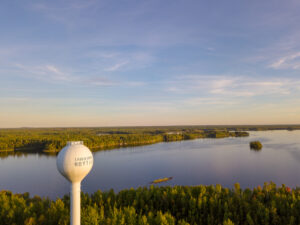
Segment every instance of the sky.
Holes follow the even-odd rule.
[[[24,1],[12,0],[1,0],[0,8],[0,127],[63,127],[86,126],[207,125],[264,124],[300,124],[300,0],[253,0],[249,1],[233,0],[220,1],[192,0],[151,0],[145,1],[123,0],[110,1],[106,0],[28,0]]]

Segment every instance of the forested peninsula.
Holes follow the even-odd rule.
[[[291,130],[300,129],[300,125],[288,126],[281,125],[283,126],[179,126],[157,127],[130,127],[84,128],[30,128],[8,129],[0,129],[0,151],[5,152],[10,151],[33,152],[39,152],[56,153],[62,149],[66,144],[67,141],[73,141],[82,140],[92,151],[96,151],[121,147],[151,144],[161,142],[179,141],[200,138],[215,138],[238,137],[242,137],[250,135],[247,131],[258,130],[271,130],[286,129]]]
[[[243,224],[252,225],[293,225],[300,224],[300,188],[292,189],[283,185],[278,188],[274,183],[266,184],[263,187],[241,190],[239,184],[235,184],[233,189],[224,188],[220,185],[212,186],[194,186],[154,187],[123,190],[116,194],[112,190],[108,192],[101,192],[100,190],[91,195],[82,193],[81,196],[81,225],[110,225],[114,224],[127,225],[187,225],[191,224],[214,225],[239,225]],[[27,225],[35,225],[39,224],[48,225],[65,225],[69,224],[69,209],[70,199],[67,195],[54,201],[47,198],[41,198],[37,196],[29,197],[29,193],[21,194],[13,194],[8,191],[0,191],[0,220],[2,225],[22,224]]]

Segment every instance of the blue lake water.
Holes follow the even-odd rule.
[[[166,177],[174,177],[170,181],[156,185],[200,185],[221,184],[227,187],[233,187],[234,183],[239,182],[243,188],[261,185],[265,182],[272,181],[279,185],[284,184],[293,187],[300,186],[300,131],[258,131],[250,133],[250,137],[238,138],[212,139],[199,139],[187,141],[163,143],[136,147],[130,147],[113,150],[94,152],[94,166],[91,172],[82,182],[82,191],[92,193],[99,189],[104,191],[112,188],[116,191],[133,187],[148,186],[150,182],[156,179]],[[16,193],[30,192],[31,196],[38,195],[52,198],[61,197],[69,192],[69,184],[58,172],[56,168],[56,157],[41,154],[11,155],[0,158],[0,190],[10,190]],[[258,140],[263,144],[263,149],[258,152],[250,150],[249,141]]]

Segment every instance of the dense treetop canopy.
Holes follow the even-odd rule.
[[[105,225],[121,224],[132,225],[162,225],[173,225],[177,224],[182,225],[194,224],[209,225],[228,225],[233,224],[238,225],[242,224],[253,225],[269,225],[273,224],[284,225],[295,225],[300,223],[300,190],[297,188],[292,190],[284,185],[278,189],[274,183],[265,184],[263,188],[257,187],[252,190],[248,189],[242,190],[237,182],[233,189],[224,188],[220,185],[212,186],[194,186],[154,187],[123,190],[117,194],[112,191],[106,192],[101,192],[100,190],[91,195],[85,194],[81,194],[82,204],[82,225],[94,225],[98,224]],[[13,194],[7,190],[0,193],[0,220],[2,225],[12,225],[16,224],[34,225],[39,224],[44,225],[65,225],[69,224],[69,207],[70,201],[68,195],[54,201],[36,196],[30,198],[27,193],[23,194]]]

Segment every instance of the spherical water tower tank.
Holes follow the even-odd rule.
[[[71,197],[70,212],[70,217],[71,225],[80,225],[80,185],[85,176],[89,173],[92,168],[93,164],[93,156],[90,150],[85,146],[84,146],[82,141],[68,142],[66,146],[60,151],[57,157],[57,166],[58,170],[67,180],[71,182],[70,197]]]

